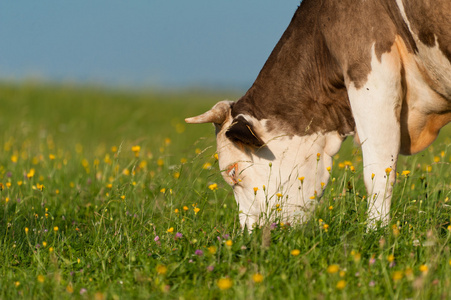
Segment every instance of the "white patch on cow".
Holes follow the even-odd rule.
[[[368,192],[371,196],[369,200],[369,218],[370,226],[375,224],[376,220],[382,220],[385,224],[388,220],[392,189],[395,178],[395,169],[400,146],[400,129],[399,118],[402,101],[402,90],[400,77],[401,61],[395,45],[390,53],[384,53],[379,61],[375,53],[373,44],[372,51],[371,71],[365,85],[358,89],[348,79],[348,93],[362,149],[365,184]]]
[[[231,122],[231,117],[218,133],[217,138],[219,165],[225,181],[233,187],[234,194],[240,210],[240,222],[243,227],[247,226],[249,230],[256,223],[260,223],[271,220],[277,220],[287,222],[303,222],[305,214],[311,210],[312,206],[321,195],[329,179],[329,172],[327,168],[332,168],[332,156],[338,152],[343,139],[338,133],[334,132],[323,134],[319,133],[307,136],[271,136],[263,128],[264,121],[260,121],[248,116],[244,117],[253,124],[255,131],[266,144],[261,149],[253,149],[235,144],[224,135]],[[300,177],[304,177],[301,183]]]

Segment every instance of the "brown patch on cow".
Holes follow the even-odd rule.
[[[451,2],[448,0],[436,0],[432,1],[418,0],[403,0],[403,3],[407,17],[414,32],[422,43],[430,47],[436,46],[436,40],[438,41],[439,48],[444,55],[451,63]]]
[[[396,37],[400,36],[407,46],[408,51],[415,52],[416,45],[394,1],[389,0],[373,1],[356,1],[352,0],[330,1],[304,0],[293,17],[290,24],[269,57],[253,85],[243,97],[235,103],[231,113],[233,117],[242,114],[248,114],[260,120],[267,119],[267,130],[275,130],[291,135],[307,135],[316,132],[325,132],[336,131],[343,135],[349,135],[354,131],[355,125],[347,94],[347,86],[352,82],[357,89],[364,87],[371,69],[371,50],[373,45],[379,61],[383,53],[390,52]]]
[[[451,112],[441,114],[419,115],[410,118],[416,118],[415,123],[410,120],[408,122],[408,128],[403,132],[400,153],[403,154],[408,154],[408,155],[417,153],[425,149],[435,140],[439,133],[440,129],[451,121]]]

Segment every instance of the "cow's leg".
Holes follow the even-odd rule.
[[[348,85],[348,95],[355,120],[358,137],[362,148],[364,169],[364,179],[368,194],[368,202],[369,210],[368,215],[369,227],[375,227],[378,221],[382,221],[382,225],[386,225],[389,220],[389,211],[396,170],[396,165],[400,147],[400,126],[399,119],[402,100],[401,69],[401,61],[395,45],[391,52],[383,54],[380,60],[376,57],[373,47],[373,58],[371,64],[371,71],[367,78],[366,83],[358,88],[351,81]]]

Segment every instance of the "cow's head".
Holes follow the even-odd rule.
[[[286,222],[303,222],[305,214],[321,195],[328,181],[332,164],[332,156],[338,152],[343,139],[337,132],[321,133],[301,136],[293,135],[289,136],[272,128],[268,130],[267,125],[269,120],[259,120],[247,114],[237,114],[232,118],[233,101],[220,101],[212,109],[201,115],[186,119],[186,123],[213,123],[216,129],[217,149],[221,173],[226,182],[233,187],[234,194],[240,210],[240,224],[250,229],[254,223],[261,223],[267,220],[280,220]],[[271,120],[272,124],[278,120]]]

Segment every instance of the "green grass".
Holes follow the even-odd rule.
[[[235,99],[237,95],[194,92],[166,93],[110,91],[94,88],[24,85],[0,85],[0,181],[2,185],[0,204],[0,299],[26,298],[137,299],[193,299],[216,298],[230,299],[377,298],[451,298],[451,207],[450,128],[446,128],[434,145],[422,153],[400,160],[397,171],[410,170],[409,176],[399,175],[393,198],[391,223],[385,228],[369,232],[366,228],[366,205],[361,166],[361,152],[348,140],[334,161],[333,178],[310,221],[303,225],[274,224],[272,230],[257,229],[251,234],[240,231],[237,207],[231,190],[221,178],[215,158],[214,130],[211,125],[184,125],[183,118],[201,113],[223,98]],[[131,148],[140,145],[139,153]]]

